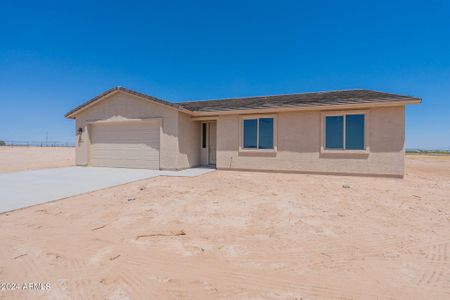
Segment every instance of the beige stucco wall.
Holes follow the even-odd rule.
[[[321,122],[324,114],[320,111],[281,112],[276,114],[277,130],[277,151],[273,153],[263,153],[239,151],[242,116],[234,115],[220,116],[217,121],[217,168],[222,169],[242,169],[291,171],[321,173],[336,173],[403,176],[404,170],[404,129],[405,123],[404,106],[390,107],[366,109],[367,114],[367,132],[369,151],[365,154],[326,154],[321,152],[322,136]]]
[[[404,129],[405,123],[404,106],[396,107],[380,107],[363,110],[367,113],[367,122],[368,154],[326,153],[321,151],[322,139],[322,121],[324,112],[314,111],[281,112],[273,114],[276,120],[276,152],[268,153],[240,151],[242,115],[220,115],[217,120],[217,168],[223,169],[273,170],[321,173],[336,173],[403,176],[404,171]],[[165,105],[153,103],[132,94],[117,92],[82,111],[76,117],[76,128],[83,127],[83,134],[77,138],[76,149],[76,165],[87,165],[89,154],[89,121],[108,120],[161,118],[160,155],[160,169],[182,169],[200,165],[200,121],[191,121],[191,116]]]
[[[179,113],[176,109],[163,105],[144,100],[137,96],[122,92],[118,92],[83,110],[76,117],[76,128],[83,128],[83,134],[77,138],[76,145],[76,165],[87,165],[89,153],[89,127],[86,122],[102,120],[137,119],[162,118],[162,122],[160,140],[160,169],[176,169],[186,167],[185,159],[182,163],[182,167],[178,166],[178,159],[184,156],[179,153],[178,134],[178,119]],[[191,161],[195,161],[192,153],[190,156]]]
[[[178,168],[181,169],[192,167],[200,165],[200,122],[196,121],[192,121],[190,116],[184,113],[179,112],[178,117],[178,135],[179,139],[178,164]]]

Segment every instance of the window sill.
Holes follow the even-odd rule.
[[[369,153],[370,153],[369,149],[363,150],[326,150],[322,149],[319,154],[320,159],[321,158],[328,159],[366,159],[369,157]]]
[[[368,149],[362,150],[352,150],[334,149],[322,149],[321,152],[323,154],[341,154],[345,155],[346,154],[352,155],[353,154],[369,154],[369,150]]]
[[[239,152],[270,152],[268,153],[272,152],[275,153],[277,152],[276,149],[265,149],[249,148],[239,148]]]
[[[277,150],[275,149],[248,149],[240,148],[238,152],[238,155],[243,156],[276,156],[277,152]]]

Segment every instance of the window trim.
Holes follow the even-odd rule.
[[[332,153],[347,154],[366,154],[370,152],[369,139],[369,110],[343,110],[339,111],[331,111],[321,112],[321,147],[320,152],[334,154]],[[357,114],[364,114],[364,149],[359,150],[357,149],[345,149],[345,142],[346,128],[345,130],[346,122],[345,115],[354,115]],[[343,133],[343,143],[344,149],[326,149],[326,116],[343,116],[343,124],[344,128]]]
[[[241,115],[239,122],[239,135],[240,141],[239,148],[239,152],[252,153],[252,152],[263,153],[273,153],[277,152],[277,114],[256,114],[254,115]],[[262,118],[273,118],[273,148],[271,149],[247,148],[244,148],[244,120],[253,119],[260,119]],[[257,144],[259,144],[259,122],[258,120],[257,131]]]

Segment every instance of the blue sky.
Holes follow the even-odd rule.
[[[3,1],[0,11],[0,86],[1,90],[0,139],[37,141],[44,139],[47,131],[49,140],[74,141],[74,122],[63,118],[64,113],[81,103],[111,87],[120,85],[164,99],[174,101],[293,93],[342,89],[364,88],[422,97],[424,104],[407,107],[406,147],[439,148],[450,149],[450,1],[167,1],[130,1]]]

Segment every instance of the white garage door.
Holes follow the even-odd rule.
[[[90,152],[90,165],[95,166],[115,167],[136,168],[159,169],[160,125],[150,122],[119,122],[117,123],[108,123],[91,125],[90,132],[91,141]]]

